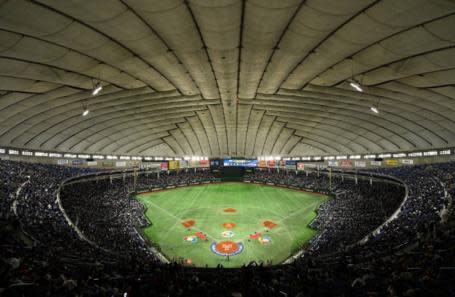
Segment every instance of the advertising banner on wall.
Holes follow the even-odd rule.
[[[220,166],[221,163],[222,165],[222,161],[218,159],[212,159],[214,160],[210,160],[210,167],[214,168],[215,169],[219,168]]]
[[[97,161],[88,161],[87,164],[87,166],[97,166],[98,165]]]
[[[168,162],[161,162],[160,167],[162,171],[167,171],[168,169]]]
[[[371,160],[370,165],[375,166],[381,166],[382,164],[382,162],[380,161],[372,161]]]
[[[180,168],[188,168],[189,165],[187,160],[180,160]]]
[[[117,161],[115,164],[116,167],[126,167],[127,165],[128,164],[124,161]]]
[[[354,165],[355,167],[359,167],[363,168],[366,167],[366,162],[364,161],[355,161]]]
[[[58,161],[57,159],[57,164],[60,165],[67,165],[69,164],[69,160],[65,159],[59,159]]]
[[[201,167],[200,162],[199,160],[191,160],[189,163],[189,167],[192,168],[197,168]]]
[[[328,162],[328,166],[331,167],[337,167],[339,166],[338,161],[330,160]]]
[[[275,160],[268,160],[267,163],[267,167],[270,168],[274,168],[276,167],[276,163]]]
[[[128,163],[127,163],[129,167],[138,167],[136,168],[140,167],[141,161],[137,160],[130,160],[132,161],[128,161]]]
[[[267,162],[264,160],[259,160],[258,163],[258,167],[263,168],[267,167]]]
[[[114,161],[103,161],[102,164],[103,167],[114,167],[115,164]]]
[[[301,171],[305,170],[305,163],[303,162],[297,162],[297,170]]]
[[[414,160],[410,159],[402,159],[401,162],[402,164],[411,165],[414,163]]]
[[[394,159],[387,159],[389,160],[385,160],[386,165],[390,166],[394,166],[398,165],[398,160]]]
[[[324,164],[325,163],[316,163],[310,162],[312,163],[305,163],[306,169],[310,169],[308,168],[315,169],[322,169],[326,167]]]
[[[142,162],[140,166],[141,169],[159,169],[161,167],[161,163],[159,162]]]
[[[210,164],[208,160],[200,160],[199,163],[199,167],[205,167],[203,168],[207,167],[210,167]]]
[[[79,166],[83,164],[83,160],[72,160],[72,165],[75,166]]]
[[[168,161],[168,169],[171,170],[176,170],[180,168],[179,164],[180,166],[180,164],[178,160],[174,161],[176,160],[172,160]]]
[[[346,168],[351,168],[353,167],[353,163],[352,160],[341,160],[340,165],[341,167]]]
[[[296,161],[288,160],[289,161],[285,161],[285,167],[286,169],[295,170],[296,168],[297,163]]]

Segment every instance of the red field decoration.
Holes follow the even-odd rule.
[[[196,236],[201,239],[205,240],[207,239],[207,235],[199,231],[195,233],[195,237]]]
[[[230,241],[224,241],[217,243],[215,248],[217,249],[215,250],[222,254],[232,254],[239,250],[239,246],[236,242]]]
[[[262,234],[258,232],[253,233],[255,234],[251,234],[249,235],[250,239],[255,239],[259,238]]]
[[[237,210],[233,208],[227,208],[223,210],[224,212],[229,213],[233,213],[237,212]]]
[[[196,221],[194,220],[189,220],[185,221],[181,223],[185,228],[189,228],[195,225]]]
[[[235,227],[236,225],[235,223],[229,222],[225,222],[224,224],[223,222],[223,227],[227,229],[231,229]]]
[[[263,224],[266,228],[271,229],[277,226],[278,225],[273,222],[268,220],[266,221],[264,221]]]

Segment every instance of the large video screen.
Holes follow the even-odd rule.
[[[255,159],[224,159],[223,165],[226,167],[257,167],[257,160]]]

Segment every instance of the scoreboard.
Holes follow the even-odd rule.
[[[257,167],[257,160],[255,159],[224,159],[223,164],[224,167]]]

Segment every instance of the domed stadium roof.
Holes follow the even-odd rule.
[[[89,0],[0,0],[0,144],[4,146],[39,150],[109,154],[150,155],[258,156],[267,155],[291,156],[324,154],[388,152],[455,146],[455,2],[448,0],[304,0]],[[99,83],[103,88],[96,96],[91,93]],[[82,117],[84,110],[91,111]]]

